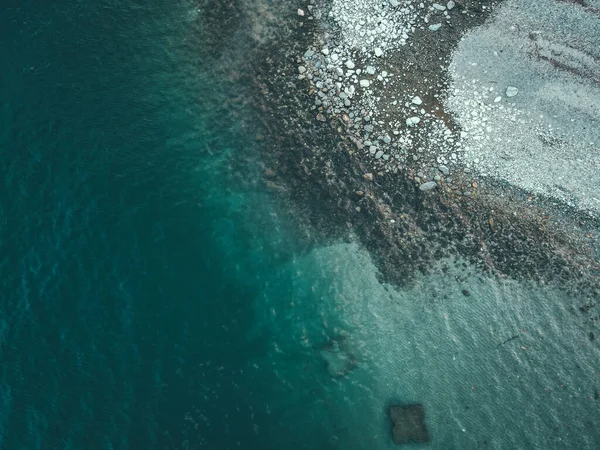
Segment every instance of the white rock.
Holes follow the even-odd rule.
[[[383,50],[382,52],[381,48],[375,48],[374,52],[377,57],[381,57],[383,54]]]
[[[346,67],[349,69],[353,69],[355,68],[355,64],[351,60],[347,60],[345,63]]]
[[[375,74],[376,70],[373,66],[367,66],[366,71],[367,73],[372,75]]]
[[[398,0],[390,0],[390,3],[392,7],[398,7],[400,4]]]
[[[419,123],[420,122],[420,118],[415,116],[416,117],[411,117],[407,119],[406,120],[406,125],[410,127],[411,127]]]
[[[428,27],[429,30],[432,31],[438,31],[441,27],[442,24],[440,23],[436,23],[438,24],[433,24]]]
[[[433,190],[437,185],[437,183],[433,181],[429,181],[431,182],[427,182],[420,185],[419,188],[421,191],[426,192]]]
[[[443,11],[447,8],[446,7],[437,3],[432,4],[433,8],[439,11]]]
[[[369,87],[370,83],[370,81],[365,79],[361,79],[363,80],[360,80],[360,86],[363,87]]]
[[[302,74],[306,72],[306,68],[303,66],[299,66],[298,69],[299,73]]]
[[[412,98],[412,103],[416,105],[421,105],[422,103],[422,101],[420,97],[418,96],[416,96]]]
[[[455,2],[451,0],[447,3],[447,8],[448,10],[452,10],[455,6]]]
[[[323,48],[321,52],[325,55],[328,55],[329,53],[329,49],[327,48]]]
[[[513,97],[517,95],[518,93],[518,88],[512,86],[508,86],[510,87],[507,87],[506,92],[507,97]]]
[[[501,101],[502,99],[502,97],[501,96],[497,96],[494,100],[495,103],[497,103]]]
[[[305,14],[303,10],[302,9],[298,9],[297,12],[298,16],[299,16],[303,17]]]

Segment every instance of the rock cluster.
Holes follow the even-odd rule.
[[[450,23],[450,11],[455,9],[455,2],[449,2],[445,5],[432,2],[363,0],[358,2],[334,0],[328,12],[322,5],[309,5],[309,10],[331,26],[330,31],[324,32],[299,60],[299,78],[309,80],[309,92],[314,98],[315,117],[321,121],[341,119],[358,148],[377,170],[395,173],[408,167],[414,168],[413,178],[417,184],[433,181],[438,182],[444,177],[450,178],[451,166],[459,162],[461,154],[460,133],[452,128],[441,110],[440,102],[437,93],[438,87],[433,79],[431,89],[424,92],[407,91],[401,87],[403,74],[397,64],[391,64],[388,59],[395,49],[413,45],[409,38],[417,31],[439,30],[443,23]]]

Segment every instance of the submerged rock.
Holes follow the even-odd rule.
[[[428,435],[425,423],[424,410],[424,406],[420,404],[414,404],[412,405],[400,405],[390,406],[389,413],[394,426],[392,431],[394,442],[398,444],[406,444],[410,442],[421,443],[428,442]]]
[[[349,352],[344,338],[341,341],[333,340],[326,345],[320,352],[321,356],[327,365],[327,369],[331,377],[335,378],[342,377],[357,366],[357,361]]]

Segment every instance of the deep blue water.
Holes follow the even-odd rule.
[[[247,121],[236,72],[238,59],[249,56],[245,34],[250,23],[231,14],[224,23],[216,3],[166,0],[32,1],[6,0],[0,7],[0,443],[2,449],[268,449],[354,449],[393,448],[385,407],[392,402],[425,404],[432,449],[594,448],[600,438],[595,424],[598,346],[587,339],[589,326],[572,312],[574,302],[548,289],[487,280],[459,269],[445,276],[427,277],[403,292],[381,284],[368,255],[354,243],[307,250],[293,238],[292,226],[281,206],[261,187],[255,125]],[[282,3],[250,0],[244,3],[251,16]],[[498,350],[497,344],[517,333],[521,338]],[[473,295],[461,295],[466,286]]]
[[[169,1],[110,1],[4,2],[0,8],[0,146],[2,181],[0,186],[1,346],[0,443],[2,448],[182,448],[187,440],[192,449],[203,443],[213,448],[218,441],[224,449],[254,433],[248,410],[254,395],[247,387],[254,382],[242,374],[253,354],[265,351],[262,336],[246,337],[253,318],[251,299],[257,294],[252,270],[261,270],[263,252],[253,259],[252,267],[243,264],[260,240],[240,231],[253,214],[245,210],[252,194],[235,196],[243,184],[231,179],[226,160],[235,152],[251,149],[235,121],[221,104],[236,92],[218,75],[220,54],[208,55],[202,44],[207,34],[194,19],[194,4]],[[257,175],[248,167],[248,178]]]

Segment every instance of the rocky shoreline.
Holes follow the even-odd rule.
[[[339,50],[341,38],[330,8],[341,3],[334,1],[301,5],[289,15],[292,32],[264,45],[249,72],[256,90],[252,97],[263,125],[256,138],[262,141],[265,183],[285,201],[289,201],[300,227],[325,239],[356,239],[370,251],[384,281],[403,287],[421,274],[430,272],[444,257],[459,257],[496,276],[553,285],[577,295],[586,315],[596,323],[600,320],[595,305],[600,298],[600,273],[597,218],[551,199],[536,195],[499,180],[477,177],[466,164],[461,164],[460,129],[441,101],[448,88],[446,61],[465,31],[484,22],[498,2],[466,1],[444,6],[427,2],[389,2],[389,8],[401,8],[410,3],[418,16],[402,15],[411,24],[411,32],[397,24],[390,24],[393,44],[381,44],[372,51],[365,47],[348,54]],[[394,40],[407,34],[406,46]]]

